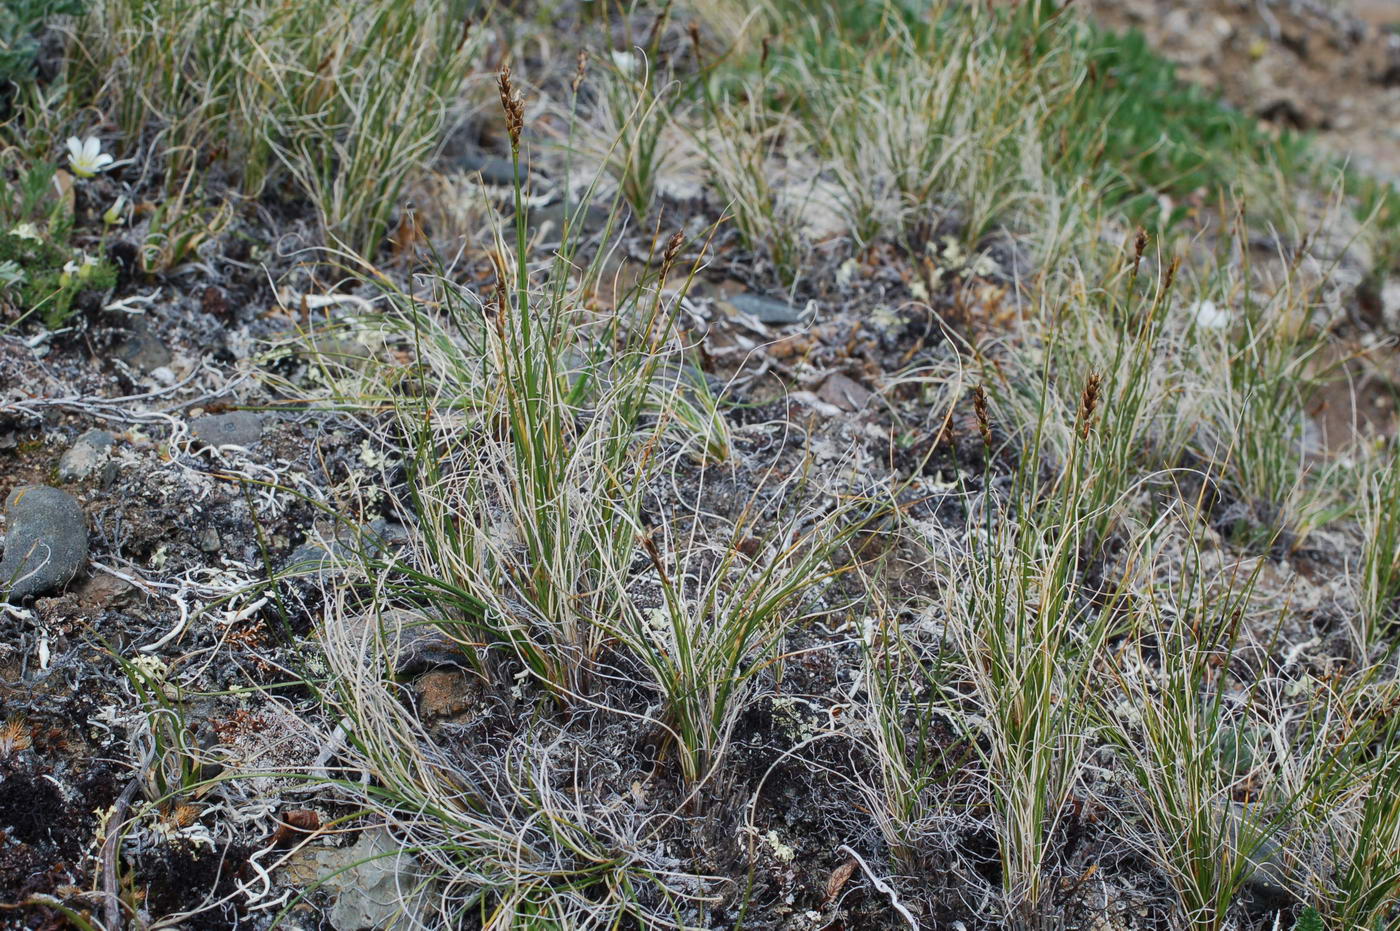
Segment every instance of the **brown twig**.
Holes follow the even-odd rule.
[[[117,886],[117,865],[121,823],[125,817],[126,811],[140,786],[143,774],[154,760],[154,751],[149,751],[133,777],[114,803],[106,822],[104,839],[101,853],[103,885],[105,931],[118,931],[123,926],[121,909]]]

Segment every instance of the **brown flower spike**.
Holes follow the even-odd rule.
[[[670,237],[663,255],[662,268],[669,270],[676,258],[684,242],[685,236],[682,231],[677,231]]]
[[[1079,417],[1079,430],[1082,438],[1087,438],[1092,426],[1100,398],[1102,381],[1102,375],[1098,373],[1090,373],[1082,393]]]
[[[524,122],[524,109],[523,100],[519,92],[514,89],[509,65],[503,65],[498,76],[498,84],[502,106],[505,113],[507,130],[510,137],[513,150],[518,150]]]
[[[973,399],[974,411],[980,433],[985,445],[991,446],[991,434],[986,395],[983,386],[979,384],[973,388]]]
[[[588,63],[588,53],[586,49],[579,49],[577,56],[577,61],[576,72],[571,84],[572,92],[576,95],[585,77]]]

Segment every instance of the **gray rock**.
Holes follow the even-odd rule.
[[[765,324],[777,326],[800,324],[805,322],[803,312],[786,301],[749,293],[740,293],[726,299],[727,303],[737,311],[748,314]]]
[[[231,445],[243,447],[252,447],[260,440],[263,423],[262,419],[258,414],[248,411],[237,411],[229,413],[203,416],[191,422],[191,431],[195,438],[210,446],[220,446]]]
[[[513,162],[509,159],[500,157],[477,151],[468,153],[461,161],[462,169],[468,173],[479,172],[484,183],[495,186],[513,186],[515,178]],[[523,158],[521,167],[522,181],[528,181],[528,166]]]
[[[445,667],[471,668],[471,655],[443,629],[452,622],[430,620],[428,615],[402,608],[387,608],[380,611],[345,617],[346,632],[358,640],[367,639],[381,645],[384,659],[396,675],[409,676]]]
[[[1248,866],[1244,884],[1259,905],[1269,908],[1282,907],[1294,899],[1295,895],[1287,881],[1287,860],[1284,850],[1275,840],[1269,825],[1259,823],[1260,816],[1248,806],[1237,802],[1230,802],[1227,807],[1221,807],[1225,821],[1226,838],[1237,850],[1244,845],[1251,849],[1239,851],[1247,854]]]
[[[703,401],[703,394],[718,397],[724,393],[726,383],[720,379],[707,374],[690,362],[676,363],[667,361],[660,366],[654,376],[654,384],[677,386],[681,396],[688,404],[699,406]]]
[[[221,544],[221,540],[217,531],[212,527],[206,527],[200,533],[197,541],[200,548],[203,552],[210,553],[217,553]]]
[[[309,542],[297,547],[291,552],[283,566],[283,572],[295,575],[310,574],[333,568],[336,560],[346,558],[350,555],[349,549],[339,542],[333,542],[328,547],[316,542]]]
[[[7,529],[4,557],[0,562],[0,590],[10,602],[16,602],[63,587],[72,580],[85,565],[88,557],[88,537],[85,517],[77,499],[65,491],[45,486],[23,486],[12,491],[6,502]]]
[[[406,527],[383,518],[375,518],[364,529],[362,535],[365,546],[371,555],[378,556],[388,554],[409,543],[409,533]]]
[[[854,412],[864,408],[873,396],[868,389],[841,373],[833,373],[822,383],[817,393],[821,399],[848,412]]]
[[[116,350],[116,357],[131,368],[148,374],[160,368],[168,366],[172,359],[171,351],[155,336],[144,322],[138,322],[130,335]]]
[[[326,919],[336,931],[393,931],[427,926],[433,894],[432,882],[426,880],[415,857],[404,849],[384,827],[367,829],[352,847],[310,852],[298,862],[289,865],[290,878],[299,882],[317,882],[332,895],[333,901]]]
[[[606,227],[610,213],[608,208],[596,203],[589,203],[580,214],[578,203],[566,203],[561,200],[549,205],[531,209],[530,216],[532,226],[542,229],[547,223],[552,226],[546,235],[548,240],[554,240],[562,235],[566,220],[573,224],[570,234],[575,236],[599,231]]]
[[[362,546],[364,555],[370,558],[392,557],[393,553],[408,542],[408,531],[404,526],[378,517],[358,531],[352,528],[343,529],[329,545],[316,541],[310,541],[294,549],[284,564],[284,571],[293,574],[308,574],[332,569],[337,561],[353,560],[359,556]]]
[[[376,354],[372,349],[353,339],[345,338],[329,333],[308,335],[301,353],[303,357],[325,363],[329,366],[340,367],[362,370],[378,360]]]
[[[429,621],[425,616],[401,609],[389,609],[378,620],[379,630],[392,645],[391,655],[397,675],[410,675],[445,666],[469,667],[469,656],[462,646],[445,632],[440,625]],[[368,617],[366,623],[374,623],[376,618]]]
[[[97,472],[106,460],[114,441],[111,433],[98,429],[90,429],[79,436],[70,449],[66,451],[60,459],[57,469],[57,475],[60,481],[68,483],[82,480]]]

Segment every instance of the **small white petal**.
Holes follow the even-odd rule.
[[[1213,329],[1222,329],[1228,327],[1232,321],[1232,316],[1228,309],[1220,308],[1212,300],[1202,300],[1190,306],[1189,311],[1198,326]]]
[[[636,71],[638,63],[635,55],[627,51],[614,50],[610,53],[614,65],[622,72],[626,74],[630,74]]]

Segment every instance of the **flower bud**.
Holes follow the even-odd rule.
[[[127,204],[127,200],[124,195],[119,195],[113,203],[104,213],[102,217],[103,223],[108,226],[116,225],[122,222]]]

